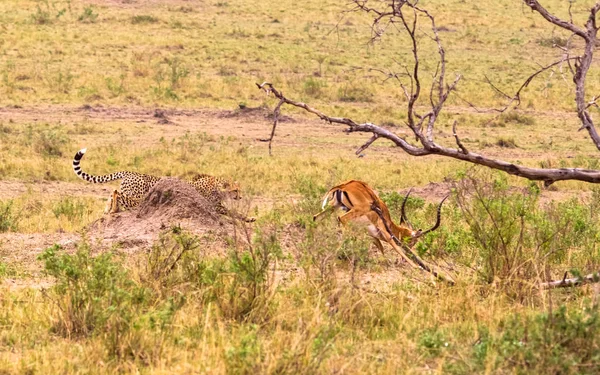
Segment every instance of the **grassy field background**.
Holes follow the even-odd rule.
[[[349,10],[344,1],[245,1],[38,1],[4,0],[0,10],[0,374],[91,373],[455,373],[598,373],[600,360],[600,320],[596,285],[565,291],[541,291],[537,285],[544,280],[599,270],[600,196],[594,185],[560,181],[547,190],[536,184],[437,157],[413,158],[382,141],[371,146],[360,159],[353,152],[367,140],[362,134],[342,134],[343,128],[322,123],[295,109],[285,107],[271,157],[262,139],[270,135],[269,109],[277,103],[255,87],[256,82],[270,81],[290,98],[305,101],[329,114],[382,124],[407,137],[404,95],[399,87],[372,68],[399,72],[411,64],[408,38],[391,28],[380,43],[370,44],[370,17]],[[467,149],[528,166],[598,168],[597,150],[578,126],[573,89],[566,65],[540,76],[524,91],[522,107],[501,115],[490,110],[506,103],[485,81],[487,77],[504,92],[513,93],[534,70],[560,58],[567,36],[515,1],[421,1],[435,16],[447,54],[449,76],[463,75],[457,95],[450,98],[437,126],[437,141],[453,146],[451,125],[455,119]],[[239,238],[245,228],[223,235],[170,226],[149,246],[132,249],[124,243],[94,237],[89,225],[102,217],[103,206],[113,186],[90,185],[78,180],[71,170],[72,155],[87,146],[83,169],[98,175],[124,169],[164,176],[210,173],[239,181],[248,211],[259,220],[247,228],[251,239]],[[431,226],[437,202],[448,192],[453,194],[442,210],[442,227],[421,241],[415,250],[455,276],[458,285],[446,286],[399,262],[389,247],[385,255],[376,253],[362,231],[338,228],[333,218],[314,224],[311,220],[327,188],[350,178],[365,180],[377,189],[397,219],[401,192],[415,186],[408,214],[419,227]],[[420,34],[424,87],[437,67],[436,50],[426,34]],[[592,1],[573,2],[574,22],[583,24]],[[568,2],[552,0],[543,5],[567,20]],[[600,75],[595,62],[586,86],[592,96],[600,87]],[[163,110],[167,123],[154,115]],[[168,255],[181,252],[178,263]]]

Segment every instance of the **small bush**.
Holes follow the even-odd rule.
[[[178,285],[185,283],[192,282],[198,285],[203,284],[198,278],[202,279],[202,270],[204,267],[201,258],[192,253],[199,247],[198,238],[184,231],[178,226],[171,227],[171,229],[160,234],[159,239],[152,247],[148,255],[146,265],[146,278],[150,279],[157,283],[163,292],[169,293],[172,288]]]
[[[271,273],[274,262],[282,256],[281,249],[277,236],[277,231],[273,228],[262,228],[257,230],[254,239],[250,239],[249,233],[245,233],[248,244],[242,247],[234,238],[227,261],[215,262],[206,262],[199,268],[202,277],[197,279],[201,284],[205,298],[216,303],[223,317],[240,321],[263,322],[269,319],[269,303],[272,296],[273,279]]]
[[[437,327],[424,330],[420,335],[418,339],[418,344],[422,351],[431,356],[436,356],[441,354],[441,352],[449,346],[448,342],[444,337],[443,333]]]
[[[502,321],[499,327],[500,331],[498,336],[494,337],[489,333],[482,335],[476,347],[476,356],[480,363],[490,355],[499,355],[491,361],[497,369],[517,373],[577,374],[582,373],[591,374],[600,372],[600,317],[597,305],[588,303],[582,308],[571,309],[561,306],[554,311],[525,316],[515,315]]]
[[[479,246],[480,255],[483,260],[481,275],[488,282],[513,278],[532,279],[535,274],[531,254],[525,251],[524,237],[527,215],[534,211],[539,192],[534,191],[524,192],[510,192],[505,176],[501,175],[490,176],[485,174],[476,176],[468,175],[458,182],[455,188],[457,202],[476,242]]]
[[[255,325],[251,325],[247,331],[248,332],[241,332],[239,341],[234,343],[234,345],[226,349],[224,357],[226,366],[229,374],[248,374],[260,372],[261,365],[264,360],[258,335],[258,327]]]
[[[42,10],[40,6],[38,4],[37,8],[37,12],[31,15],[31,17],[34,23],[39,25],[43,25],[51,23],[52,20],[48,11]]]
[[[61,128],[57,127],[46,129],[34,129],[31,125],[27,127],[25,133],[26,143],[31,145],[36,153],[46,157],[59,157],[63,155],[63,147],[69,142],[69,138]]]
[[[56,218],[63,216],[68,220],[71,221],[81,220],[86,213],[91,213],[91,211],[88,207],[86,203],[80,200],[70,197],[65,197],[60,200],[53,205],[52,210],[53,213]]]
[[[72,74],[70,69],[65,69],[64,72],[62,68],[53,74],[49,73],[45,78],[46,82],[50,89],[60,94],[69,94],[73,86],[73,83],[75,76]]]
[[[380,194],[380,197],[384,202],[389,209],[393,217],[397,217],[399,221],[401,214],[401,209],[405,196],[396,192],[384,192]],[[419,197],[413,196],[409,196],[406,202],[405,211],[407,216],[409,216],[411,212],[424,208],[425,204],[425,200]]]
[[[482,123],[483,126],[490,127],[505,127],[508,125],[526,125],[530,126],[535,124],[536,122],[534,117],[515,111],[511,111],[509,112],[504,112],[491,120],[484,120]]]
[[[595,272],[598,261],[598,253],[595,244],[600,236],[600,229],[597,216],[590,215],[589,203],[582,203],[576,200],[549,204],[541,208],[537,205],[540,189],[535,183],[526,188],[517,188],[508,186],[506,175],[484,171],[480,173],[474,172],[465,175],[454,185],[456,201],[468,228],[477,252],[476,256],[478,272],[486,282],[506,285],[508,291],[521,295],[527,292],[530,280],[548,279],[546,272],[559,265],[561,274],[565,271],[562,262],[571,249],[584,249],[585,255],[578,256],[579,252],[571,253],[570,260],[571,267],[586,267]]]
[[[338,90],[338,100],[345,102],[373,102],[373,93],[366,88],[362,86],[357,86],[349,84],[346,84]]]

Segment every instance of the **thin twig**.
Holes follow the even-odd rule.
[[[453,135],[455,138],[455,140],[459,148],[464,154],[468,154],[469,153],[465,146],[461,142],[457,133],[456,130],[457,121],[455,120],[452,127]]]

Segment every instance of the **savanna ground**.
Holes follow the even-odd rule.
[[[369,17],[345,12],[345,3],[329,0],[281,1],[37,1],[7,0],[0,2],[0,255],[0,373],[417,373],[598,373],[600,364],[600,322],[596,286],[541,292],[538,282],[599,270],[600,194],[591,184],[560,181],[549,188],[447,159],[410,157],[385,142],[374,143],[359,159],[353,153],[366,139],[287,108],[270,156],[264,139],[270,134],[269,109],[276,104],[253,84],[269,80],[290,97],[305,101],[331,114],[377,123],[406,135],[403,92],[392,82],[370,68],[400,70],[411,61],[408,39],[391,29],[381,43],[370,45]],[[574,110],[572,86],[559,69],[542,75],[527,88],[521,108],[501,115],[487,109],[503,106],[505,99],[485,83],[485,76],[506,92],[514,91],[539,65],[553,61],[568,38],[514,1],[450,1],[421,3],[435,14],[451,71],[463,74],[457,97],[452,95],[438,124],[437,141],[452,146],[451,124],[456,119],[463,142],[470,150],[532,166],[598,168],[598,152],[579,127]],[[154,232],[122,227],[128,238],[96,230],[108,195],[116,185],[93,185],[77,179],[70,166],[74,153],[85,146],[89,149],[81,165],[88,173],[101,174],[123,169],[164,176],[184,176],[200,172],[232,178],[240,183],[244,198],[237,208],[257,218],[256,223],[208,226],[173,222]],[[458,283],[450,287],[400,263],[390,247],[384,255],[376,253],[362,231],[339,230],[333,218],[312,223],[325,190],[349,178],[365,180],[379,191],[397,219],[402,193],[414,186],[407,213],[420,228],[432,224],[437,201],[452,192],[442,211],[442,227],[416,245],[423,258],[452,273]],[[435,47],[422,36],[425,83],[436,68]],[[592,2],[575,2],[572,12],[576,22],[582,22]],[[568,19],[566,2],[549,0],[545,6]],[[598,88],[599,71],[593,68],[587,83],[591,92]]]

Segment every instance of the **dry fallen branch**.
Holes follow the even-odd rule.
[[[566,279],[567,272],[565,272],[563,279],[559,280],[541,283],[540,285],[542,289],[549,289],[569,287],[573,287],[580,286],[591,283],[595,283],[600,282],[600,272],[598,272],[579,277],[577,277]]]

